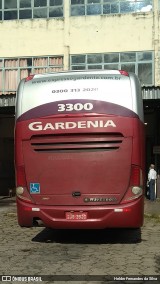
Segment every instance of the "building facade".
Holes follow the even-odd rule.
[[[0,33],[1,37],[0,48],[0,116],[1,134],[0,139],[1,149],[6,146],[6,150],[13,148],[14,111],[17,87],[20,79],[34,73],[52,72],[64,70],[107,69],[121,69],[134,72],[138,75],[142,85],[142,94],[144,101],[144,110],[146,126],[146,167],[152,162],[156,163],[157,170],[160,171],[160,152],[158,147],[160,144],[160,73],[160,31],[159,27],[160,11],[160,0],[1,0],[0,5]],[[11,153],[6,160],[5,150],[0,157],[0,180],[4,179],[8,180],[8,177],[13,170],[14,165],[8,166],[13,159],[13,151],[10,150]],[[11,180],[7,187],[13,187],[13,174]],[[7,123],[11,126],[6,128]],[[6,170],[8,174],[6,177]]]

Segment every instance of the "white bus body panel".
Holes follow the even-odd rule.
[[[28,111],[38,106],[52,102],[68,100],[86,100],[86,102],[90,100],[97,100],[101,101],[114,103],[118,105],[122,106],[136,113],[143,122],[142,102],[141,97],[141,91],[140,84],[137,77],[134,73],[128,73],[128,76],[123,75],[118,71],[111,71],[107,70],[105,71],[76,71],[72,72],[50,73],[34,75],[33,79],[25,82],[25,79],[21,80],[18,88],[16,108],[16,119]]]

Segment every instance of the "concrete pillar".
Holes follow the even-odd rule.
[[[160,84],[160,55],[159,48],[160,50],[159,37],[159,0],[154,0],[154,5],[153,10],[154,8],[153,19],[153,36],[152,41],[153,39],[153,49],[155,52],[155,59],[154,57],[155,65],[155,86],[159,86]]]
[[[64,5],[64,14],[65,12],[64,17],[64,70],[69,70],[69,64],[70,66],[69,62],[70,48],[70,2],[69,0],[65,0],[64,3],[65,7]]]

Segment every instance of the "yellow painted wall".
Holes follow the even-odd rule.
[[[65,11],[64,18],[50,19],[19,20],[5,21],[0,23],[0,58],[9,57],[42,56],[45,55],[64,55],[64,68],[65,70],[69,69],[69,54],[75,54],[98,53],[135,51],[155,51],[155,85],[160,85],[160,61],[159,52],[160,48],[159,39],[159,14],[151,12],[146,13],[128,14],[85,16],[69,17],[69,0],[65,0]],[[157,3],[158,0],[153,1]]]
[[[153,50],[152,32],[153,20],[153,16],[152,12],[147,14],[139,14],[99,16],[70,17],[67,21],[63,19],[53,19],[47,20],[43,19],[16,21],[5,21],[0,24],[0,33],[1,37],[0,44],[0,57],[34,56],[43,55],[55,55],[64,54],[65,47],[70,46],[70,54],[89,53],[113,52],[147,50]]]
[[[61,19],[48,20],[42,19],[40,20],[34,20],[12,21],[5,21],[0,24],[0,38],[1,36],[0,45],[0,57],[18,57],[25,56],[52,55],[63,54],[64,36],[64,21]]]
[[[138,15],[133,14],[127,15],[116,15],[104,16],[77,17],[71,18],[70,31],[71,54],[76,53],[85,53],[108,52],[136,51],[141,50],[152,50],[152,32],[153,20],[152,13],[148,14],[144,14]]]

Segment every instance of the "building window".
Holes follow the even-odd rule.
[[[0,0],[0,21],[7,20],[27,19],[40,18],[52,18],[63,17],[63,0]]]
[[[114,70],[118,69],[121,70],[125,70],[129,72],[133,72],[137,74],[141,82],[141,84],[146,86],[155,84],[154,83],[154,74],[153,70],[154,66],[153,59],[153,52],[149,51],[146,51],[142,52],[131,52],[117,53],[95,54],[75,55],[71,55],[70,60],[70,64],[71,70],[81,70],[100,69],[105,70],[110,69]]]
[[[62,71],[63,69],[63,56],[46,56],[42,57],[34,57],[12,58],[0,58],[0,95],[4,94],[15,94],[17,89],[18,84],[21,79],[25,78],[31,74],[35,74],[49,72],[55,72]]]
[[[152,4],[153,0],[70,0],[71,6],[71,16],[93,15],[106,14],[116,14],[129,13],[148,12],[152,10]]]

